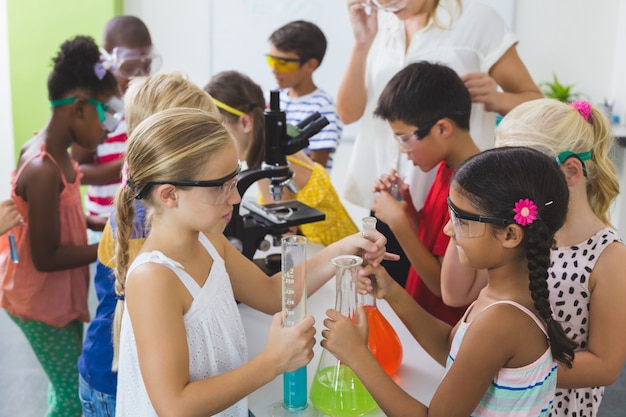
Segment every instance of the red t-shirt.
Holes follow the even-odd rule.
[[[449,219],[449,213],[447,203],[450,181],[454,170],[447,167],[443,161],[439,166],[435,179],[426,197],[423,208],[420,213],[418,233],[418,237],[434,256],[444,256],[450,238],[442,232]],[[451,307],[444,304],[441,298],[433,294],[421,280],[412,265],[409,270],[405,288],[422,307],[432,315],[454,326],[462,316],[467,307]]]

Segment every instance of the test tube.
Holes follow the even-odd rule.
[[[400,184],[404,181],[400,178],[396,177],[394,181],[393,181],[390,189],[389,192],[396,200],[401,201],[403,200],[402,195],[400,188]],[[382,174],[380,179],[388,179],[390,175],[386,174]]]
[[[16,240],[14,234],[9,232],[8,236],[8,240],[10,249],[11,261],[16,264],[19,263],[19,258],[16,244]]]

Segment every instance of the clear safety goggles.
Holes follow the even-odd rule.
[[[135,195],[135,199],[142,199],[147,193],[151,186],[157,185],[170,184],[179,187],[200,187],[213,188],[215,191],[215,197],[213,201],[213,205],[218,206],[226,203],[236,188],[241,170],[241,165],[239,164],[236,170],[230,174],[220,179],[205,181],[153,181],[149,182]]]
[[[93,105],[96,109],[102,128],[108,132],[114,132],[123,118],[124,113],[123,112],[124,109],[123,102],[119,97],[114,96],[105,103],[99,101],[91,98],[81,98]],[[49,101],[52,107],[57,107],[74,103],[78,99],[82,97],[74,96],[61,99]]]
[[[158,70],[161,65],[161,56],[155,53],[152,47],[138,48],[132,48],[121,46],[117,46],[109,53],[102,48],[100,49],[103,65],[118,77],[127,79],[139,76],[146,76]]]
[[[416,143],[427,136],[438,121],[447,117],[456,116],[463,116],[466,112],[456,111],[452,111],[441,116],[435,118],[424,124],[410,135],[400,135],[394,134],[393,137],[404,150],[409,151],[413,150]]]
[[[515,221],[504,219],[485,216],[475,215],[463,212],[452,203],[449,196],[448,197],[447,201],[449,209],[450,220],[453,226],[455,235],[456,237],[469,238],[480,237],[484,235],[486,231],[486,227],[487,223],[493,224],[504,225],[510,224]]]
[[[296,71],[304,61],[298,58],[286,58],[278,57],[268,54],[265,55],[265,56],[269,66],[276,69],[278,72],[285,73]]]

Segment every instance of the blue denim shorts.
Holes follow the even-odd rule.
[[[116,403],[116,399],[114,395],[103,393],[94,389],[79,375],[79,396],[81,403],[84,417],[115,417]]]
[[[94,389],[79,375],[79,396],[82,406],[84,417],[115,417],[116,404],[116,400],[115,396],[100,392]],[[253,413],[249,409],[249,417],[255,417]]]

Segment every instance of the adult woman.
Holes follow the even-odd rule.
[[[363,7],[363,0],[348,0],[349,13],[355,39],[351,57],[337,95],[337,111],[345,125],[360,120],[359,129],[347,173],[345,195],[346,200],[363,207],[370,208],[373,201],[372,189],[379,175],[394,168],[409,182],[414,206],[420,209],[435,172],[425,174],[400,157],[399,146],[395,143],[391,130],[384,121],[374,118],[373,111],[381,91],[393,75],[409,63],[423,60],[436,61],[452,68],[462,77],[471,94],[473,103],[470,124],[470,133],[481,149],[492,148],[496,112],[503,115],[520,103],[543,96],[517,54],[515,36],[496,12],[485,4],[470,0],[374,0]],[[391,272],[393,276],[403,277],[407,274]],[[390,242],[389,248],[392,252],[397,250]]]

